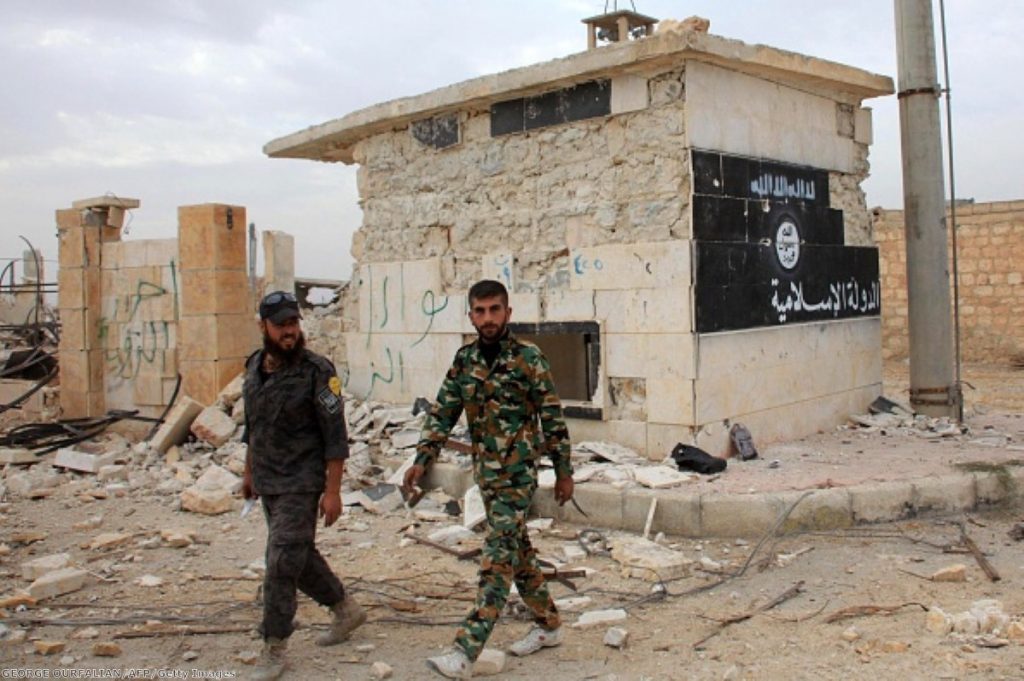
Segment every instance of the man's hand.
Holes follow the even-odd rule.
[[[402,490],[406,497],[410,496],[414,492],[414,488],[419,486],[421,480],[425,472],[425,467],[421,465],[413,465],[405,473]]]
[[[574,489],[574,482],[572,476],[567,476],[557,479],[554,487],[555,499],[560,506],[563,505],[573,497]]]
[[[340,492],[331,493],[326,491],[321,497],[319,505],[320,515],[324,518],[325,526],[329,527],[340,517],[342,510],[342,504]]]
[[[255,499],[259,497],[255,492],[253,486],[251,474],[247,472],[244,476],[242,481],[241,492],[244,499]]]

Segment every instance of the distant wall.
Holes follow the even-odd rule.
[[[1005,363],[1013,356],[1024,353],[1024,201],[957,205],[960,288],[961,341],[963,359],[970,362]],[[875,209],[873,216],[874,234],[880,250],[882,289],[883,352],[886,359],[900,359],[908,356],[905,228],[903,211]]]
[[[75,207],[56,211],[59,239],[59,309],[62,326],[60,345],[60,401],[65,418],[99,416],[111,409],[137,409],[145,416],[157,416],[169,402],[180,373],[182,394],[211,405],[221,388],[242,371],[244,359],[259,343],[247,273],[245,208],[214,203],[179,207],[179,238],[121,241],[122,212],[115,198],[102,197],[75,202]]]

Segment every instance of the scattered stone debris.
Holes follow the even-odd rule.
[[[635,577],[651,581],[661,581],[688,575],[694,561],[687,558],[680,552],[662,546],[653,541],[629,535],[614,537],[610,542],[611,557],[620,564],[623,577]]]
[[[98,642],[92,645],[92,654],[97,657],[118,657],[122,655],[122,649],[116,642]]]
[[[931,575],[930,579],[935,582],[966,582],[966,566],[958,563],[942,568]]]
[[[627,614],[625,610],[621,609],[609,609],[584,612],[572,626],[574,628],[588,628],[622,621],[627,618]]]
[[[33,642],[33,645],[37,654],[44,656],[49,656],[57,654],[63,651],[67,644],[63,641],[38,640]]]
[[[388,664],[378,660],[371,665],[371,675],[373,679],[381,680],[390,678],[393,673],[392,667]]]
[[[622,649],[626,645],[628,638],[628,632],[626,629],[619,627],[612,627],[607,630],[603,640],[604,645],[618,649]]]

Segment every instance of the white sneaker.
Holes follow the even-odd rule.
[[[534,626],[525,637],[511,645],[508,651],[517,656],[525,656],[536,652],[545,647],[552,647],[560,645],[562,641],[562,636],[561,629],[548,630],[538,626]]]
[[[439,673],[446,678],[457,679],[470,679],[472,676],[472,664],[463,650],[456,646],[446,653],[438,656],[432,657],[427,659],[426,663],[429,668]]]

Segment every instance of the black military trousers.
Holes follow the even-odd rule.
[[[264,615],[262,630],[264,638],[286,639],[294,631],[293,621],[297,607],[297,589],[301,591],[320,604],[330,607],[344,599],[343,585],[314,545],[320,494],[298,494],[261,495],[262,505],[268,528],[264,585]]]

